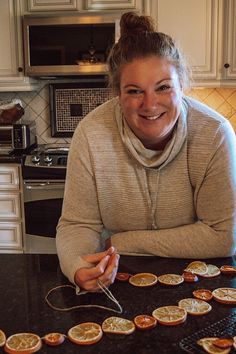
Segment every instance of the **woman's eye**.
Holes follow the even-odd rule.
[[[142,90],[136,89],[131,89],[127,91],[128,94],[133,95],[138,95],[142,93]]]
[[[155,90],[159,91],[165,91],[171,88],[170,85],[162,85]]]

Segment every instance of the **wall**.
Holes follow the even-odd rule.
[[[42,82],[38,90],[33,92],[14,92],[0,93],[0,100],[6,100],[14,98],[20,98],[25,109],[25,113],[24,118],[28,120],[35,120],[37,129],[38,140],[39,144],[52,143],[59,143],[61,144],[70,142],[70,138],[65,139],[63,138],[55,138],[51,137],[50,120],[49,93],[48,86]],[[232,125],[236,132],[236,88],[194,88],[187,92],[188,95],[197,99],[213,108],[226,117]]]

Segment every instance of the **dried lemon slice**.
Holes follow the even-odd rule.
[[[0,347],[1,347],[5,344],[6,340],[6,338],[5,334],[1,329],[0,331]]]
[[[223,303],[230,304],[236,304],[236,289],[232,288],[218,288],[212,291],[213,297],[216,301]]]
[[[230,352],[230,348],[225,348],[227,349],[220,348],[214,345],[213,342],[219,338],[213,337],[205,337],[207,338],[203,338],[197,341],[197,344],[203,347],[206,352],[210,354],[227,354]]]
[[[202,277],[209,277],[207,278],[214,277],[220,275],[221,271],[220,270],[217,266],[211,264],[207,264],[207,272],[205,274],[201,274]]]
[[[92,322],[84,322],[86,323],[81,323],[69,329],[68,334],[68,338],[73,342],[77,344],[84,345],[88,345],[93,344],[99,341],[102,337],[103,333],[100,325],[96,323]]]
[[[191,272],[198,275],[202,275],[207,273],[207,264],[205,262],[199,261],[194,261],[189,264],[188,265],[186,269],[183,270],[186,271]]]
[[[129,280],[130,284],[131,284],[138,287],[146,287],[151,286],[157,283],[158,278],[157,277],[157,276],[151,273],[139,273],[130,277]]]
[[[152,312],[152,316],[157,319],[158,322],[164,325],[168,325],[172,326],[173,325],[177,325],[182,323],[186,320],[187,316],[187,311],[184,309],[177,306],[163,306],[165,307],[160,307],[156,309]]]
[[[102,329],[104,333],[121,334],[128,335],[134,332],[135,328],[134,322],[124,318],[113,316],[104,320],[102,324]]]
[[[39,336],[35,334],[31,333],[17,333],[19,334],[14,334],[7,338],[4,349],[7,353],[13,354],[20,353],[24,353],[24,354],[37,352],[37,351],[41,349],[42,343],[42,342]]]
[[[192,315],[203,315],[211,311],[212,308],[210,304],[202,300],[193,298],[187,298],[179,301],[178,306],[185,309],[187,312],[188,313]]]
[[[169,285],[178,285],[182,283],[183,283],[184,279],[183,276],[175,274],[165,274],[158,277],[158,281],[162,284]]]

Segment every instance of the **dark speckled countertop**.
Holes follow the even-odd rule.
[[[37,333],[41,337],[50,332],[60,332],[66,334],[70,328],[82,322],[92,321],[101,324],[106,317],[117,315],[106,310],[93,308],[89,309],[79,309],[67,312],[56,311],[50,308],[45,301],[45,296],[50,289],[59,285],[69,283],[61,273],[56,255],[28,255],[23,254],[15,255],[0,254],[0,328],[9,336],[14,333],[27,332]],[[159,324],[153,329],[146,331],[137,330],[130,336],[110,338],[104,334],[102,339],[97,343],[90,346],[79,346],[66,339],[62,345],[55,347],[48,347],[45,343],[39,353],[46,353],[68,354],[77,353],[120,353],[124,354],[129,353],[140,354],[159,353],[163,354],[167,353],[176,354],[186,352],[178,345],[182,339],[193,334],[226,317],[234,312],[235,306],[222,304],[211,299],[212,311],[203,316],[193,316],[189,315],[184,323],[176,326],[164,326]],[[132,320],[137,314],[151,314],[155,308],[167,305],[177,305],[179,300],[191,296],[194,289],[205,288],[211,290],[221,287],[236,287],[236,277],[222,274],[214,278],[202,278],[196,283],[183,283],[177,286],[170,287],[157,284],[149,288],[138,288],[126,283],[117,281],[109,288],[120,303],[123,309],[122,315],[118,315]],[[137,257],[121,256],[119,270],[133,274],[141,272],[149,272],[159,275],[167,273],[182,274],[183,270],[191,260],[182,260],[166,259],[155,257]],[[82,304],[98,304],[111,307],[113,306],[103,293],[98,293],[76,296],[73,289],[59,290],[50,296],[50,300],[57,306],[67,307]],[[226,264],[234,264],[235,260],[231,258],[225,259],[212,259],[206,262],[220,266]],[[227,325],[232,328],[232,323],[226,321],[225,329]],[[194,353],[201,353],[200,346],[198,351],[188,351]],[[0,353],[5,351],[1,348]]]

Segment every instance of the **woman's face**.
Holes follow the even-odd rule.
[[[177,72],[173,64],[164,59],[159,58],[155,56],[135,60],[129,63],[125,64],[121,70],[120,81],[120,92],[119,97],[122,110],[127,123],[136,136],[138,137],[146,148],[156,150],[163,149],[165,145],[171,137],[175,124],[180,113],[181,102],[183,93]]]

